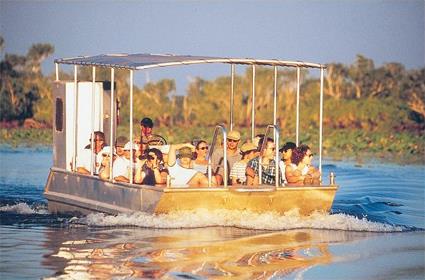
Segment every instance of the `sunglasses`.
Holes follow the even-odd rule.
[[[148,154],[147,157],[148,160],[153,160],[157,158],[156,155],[152,154]]]
[[[200,147],[197,149],[202,150],[208,150],[208,147],[204,146],[206,147]]]
[[[240,140],[227,139],[228,142],[238,142]]]

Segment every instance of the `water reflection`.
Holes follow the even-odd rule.
[[[70,230],[65,234],[58,234],[54,230],[47,232],[47,238],[45,245],[52,253],[45,256],[43,264],[56,270],[54,277],[71,277],[80,279],[122,277],[175,279],[180,278],[223,278],[230,277],[242,279],[284,278],[286,276],[304,271],[315,266],[336,262],[328,247],[330,243],[347,242],[362,238],[372,233],[362,233],[338,231],[308,230],[303,229],[280,232],[267,232],[230,228],[210,228],[167,230],[143,229],[137,228],[115,229]]]

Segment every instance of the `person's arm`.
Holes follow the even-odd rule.
[[[298,168],[294,168],[291,166],[287,166],[286,169],[285,174],[288,184],[293,185],[302,185],[304,180],[304,177],[301,172]]]
[[[199,172],[197,172],[191,179],[188,183],[189,187],[208,187],[208,178],[203,174]],[[212,185],[215,186],[216,184],[215,180],[212,179]]]
[[[255,170],[251,167],[247,167],[246,170],[247,181],[247,185],[250,186],[255,185],[257,183],[258,185],[258,177],[256,180],[256,174]]]

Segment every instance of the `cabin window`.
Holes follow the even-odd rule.
[[[55,125],[56,131],[61,132],[62,132],[63,128],[63,102],[61,98],[56,98],[56,108]]]

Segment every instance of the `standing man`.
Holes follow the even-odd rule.
[[[149,141],[153,140],[153,133],[152,135],[154,125],[152,119],[145,117],[140,122],[141,133],[140,142],[140,148],[143,155],[143,151],[147,149],[148,147]]]
[[[228,173],[227,176],[229,185],[231,183],[230,178],[230,172],[233,166],[237,161],[241,160],[241,156],[240,151],[238,147],[240,140],[240,134],[237,130],[233,130],[228,133],[227,138],[227,142],[226,144]],[[212,166],[213,174],[217,175],[217,174],[221,176],[217,183],[221,184],[224,179],[224,162],[223,149],[217,148],[214,152],[212,156]]]
[[[285,186],[287,183],[285,172],[286,171],[286,167],[290,165],[293,162],[291,161],[292,151],[296,148],[296,144],[292,142],[288,142],[283,145],[283,147],[278,151],[282,153],[282,159],[279,163],[279,165],[281,173],[281,177],[284,181]]]

